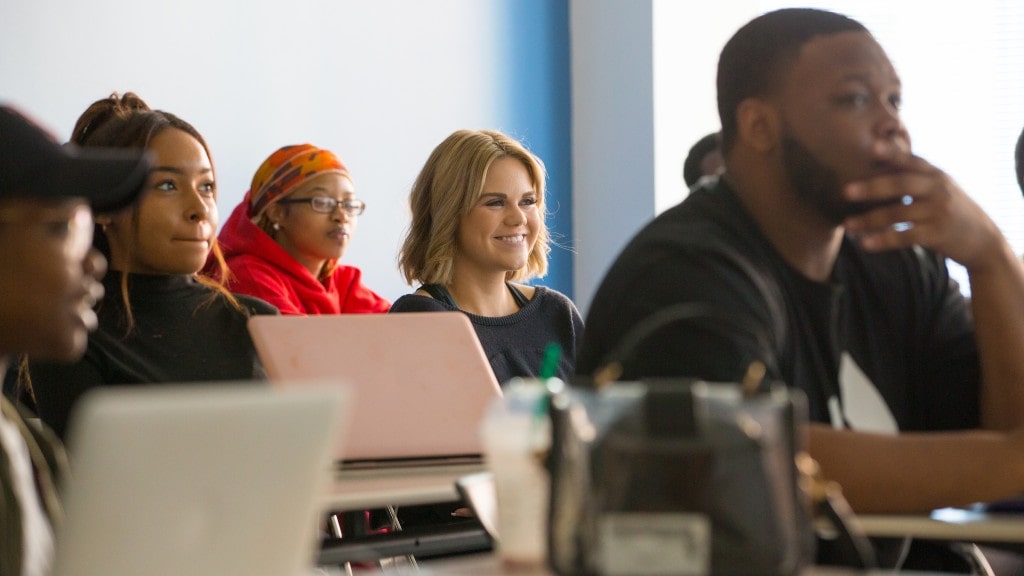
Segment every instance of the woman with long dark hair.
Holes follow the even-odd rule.
[[[194,127],[171,113],[152,109],[137,95],[128,93],[96,101],[81,115],[73,131],[72,142],[80,146],[143,149],[150,154],[153,164],[138,204],[112,214],[97,214],[94,245],[109,259],[109,271],[103,282],[106,293],[98,305],[99,327],[90,337],[84,359],[72,365],[31,363],[28,372],[40,417],[62,436],[71,410],[80,394],[96,386],[188,382],[227,381],[261,379],[265,376],[245,325],[251,315],[277,312],[271,305],[252,297],[236,296],[200,272],[212,252],[214,261],[223,262],[215,239],[218,220],[214,166],[206,142]]]

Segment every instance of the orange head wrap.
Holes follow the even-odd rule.
[[[340,173],[350,178],[347,168],[332,152],[309,144],[284,146],[268,157],[254,174],[249,195],[249,216],[255,223],[269,205],[284,197],[309,178],[326,173]]]

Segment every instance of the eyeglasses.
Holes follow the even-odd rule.
[[[319,195],[308,198],[290,198],[277,201],[282,204],[308,204],[315,212],[327,214],[332,214],[341,206],[344,211],[350,216],[359,216],[364,213],[366,205],[362,200],[354,199],[339,200],[332,197]]]

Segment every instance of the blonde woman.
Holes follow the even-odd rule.
[[[552,342],[559,344],[563,352],[554,374],[567,380],[574,371],[576,345],[584,324],[574,304],[563,294],[545,287],[521,283],[546,274],[549,234],[545,224],[545,171],[542,162],[517,141],[497,131],[459,130],[436,147],[417,178],[410,195],[412,222],[400,253],[399,266],[409,284],[420,283],[416,292],[399,298],[392,307],[391,312],[462,311],[471,321],[500,383],[516,376],[537,376],[544,361],[545,348]]]

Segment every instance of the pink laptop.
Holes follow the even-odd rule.
[[[405,465],[421,459],[426,462],[478,460],[482,450],[478,429],[489,402],[502,393],[469,319],[459,312],[428,313],[327,315],[315,316],[253,316],[249,321],[249,331],[273,385],[287,386],[291,382],[333,378],[349,385],[350,407],[346,435],[337,458],[349,468],[361,461],[376,465],[391,462]]]

